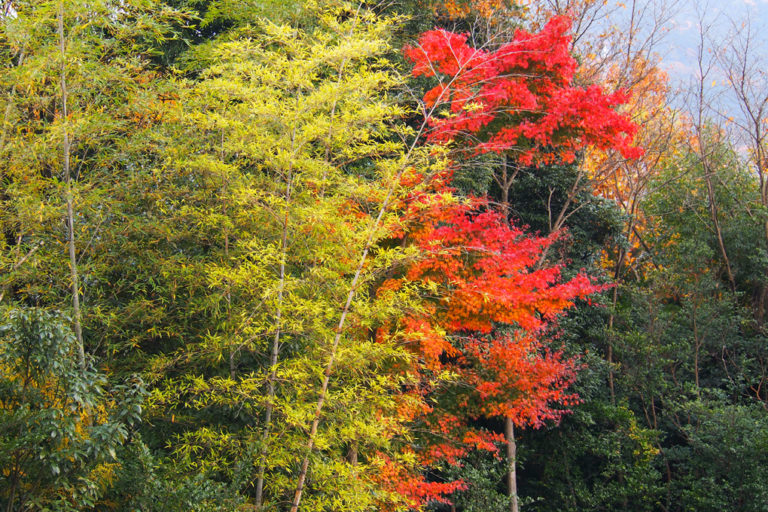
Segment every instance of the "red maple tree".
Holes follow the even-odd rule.
[[[459,203],[436,194],[429,201],[422,195],[411,203],[405,214],[409,228],[401,235],[403,241],[418,248],[419,258],[400,275],[384,282],[380,289],[389,291],[416,284],[428,291],[422,308],[405,316],[396,329],[415,356],[411,374],[420,376],[419,384],[408,391],[419,405],[411,412],[412,420],[424,434],[414,455],[424,467],[441,462],[454,463],[472,449],[496,450],[496,443],[504,440],[500,434],[473,427],[473,420],[483,417],[511,417],[519,425],[541,426],[546,420],[558,420],[578,398],[566,390],[575,377],[579,362],[548,346],[545,334],[558,316],[572,306],[576,299],[585,297],[602,289],[582,273],[567,281],[561,280],[561,266],[539,267],[538,262],[542,251],[557,239],[557,235],[546,237],[531,236],[506,221],[505,217],[481,200]],[[391,486],[406,495],[414,507],[429,501],[445,500],[445,495],[461,488],[461,482],[425,482],[411,474],[406,478],[388,478]],[[448,381],[435,380],[436,375],[452,375]],[[388,475],[406,474],[389,468]],[[498,334],[499,326],[506,326],[506,334]]]
[[[558,317],[574,305],[574,301],[603,289],[582,273],[564,282],[559,265],[543,266],[541,254],[561,235],[533,236],[510,224],[506,215],[495,210],[485,201],[477,199],[462,203],[449,199],[449,176],[441,175],[431,193],[415,192],[403,206],[406,229],[399,233],[402,243],[417,247],[420,257],[400,275],[383,282],[382,291],[416,283],[429,292],[422,310],[406,315],[396,329],[415,355],[410,373],[421,376],[419,384],[407,392],[413,396],[408,415],[424,434],[413,454],[424,467],[440,462],[454,463],[472,448],[495,450],[503,435],[472,427],[473,420],[483,417],[509,417],[516,425],[538,427],[548,420],[559,420],[579,398],[567,390],[573,382],[580,363],[549,344],[547,335]],[[467,36],[439,29],[423,33],[417,45],[404,51],[414,65],[413,75],[439,78],[439,83],[423,96],[430,129],[428,137],[432,143],[453,143],[458,154],[493,152],[510,156],[520,165],[539,165],[574,161],[578,152],[588,146],[616,150],[629,159],[643,153],[631,143],[637,127],[615,109],[629,98],[625,90],[605,95],[599,86],[579,87],[573,84],[577,63],[570,53],[569,18],[555,17],[537,34],[519,30],[511,41],[492,50],[471,48]],[[385,480],[414,507],[430,501],[445,501],[445,495],[462,488],[462,482],[429,483],[388,461]],[[447,380],[435,379],[436,375],[451,375]]]

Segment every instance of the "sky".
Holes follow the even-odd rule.
[[[765,34],[768,27],[768,0],[682,0],[680,7],[669,26],[669,31],[659,47],[663,59],[662,67],[668,72],[673,83],[685,83],[697,78],[696,65],[696,56],[699,43],[699,12],[703,13],[705,26],[709,24],[711,37],[721,39],[734,29],[738,30],[746,19],[759,34]],[[761,47],[768,53],[765,36],[759,36]]]
[[[665,24],[662,38],[655,45],[655,50],[661,60],[660,66],[668,73],[673,94],[670,100],[672,105],[685,109],[690,100],[689,92],[694,91],[693,86],[699,83],[697,56],[700,39],[700,26],[708,28],[708,39],[705,43],[705,48],[712,48],[727,40],[730,34],[742,35],[745,31],[743,24],[748,23],[754,35],[754,44],[749,52],[752,57],[758,57],[761,62],[750,75],[760,82],[758,88],[759,94],[768,93],[768,0],[635,0],[638,11],[646,9],[645,24],[652,24],[654,16],[647,13],[662,4],[676,3],[676,9],[664,11]],[[704,55],[714,61],[714,67],[707,75],[704,85],[708,104],[722,117],[739,119],[742,115],[739,105],[733,98],[733,92],[723,72],[719,70],[711,52]],[[608,7],[612,13],[610,23],[617,27],[628,26],[629,8],[633,0],[608,0]]]

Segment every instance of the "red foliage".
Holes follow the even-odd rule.
[[[416,475],[406,470],[403,465],[381,454],[379,456],[382,462],[382,466],[379,472],[375,477],[387,491],[397,494],[409,508],[417,509],[429,502],[436,503],[450,503],[445,497],[456,491],[466,489],[466,484],[460,481],[448,482],[425,482],[421,475]],[[392,510],[388,507],[383,510]]]
[[[558,420],[578,398],[566,390],[574,379],[578,362],[547,346],[545,335],[555,318],[573,305],[575,299],[587,296],[601,289],[582,274],[562,283],[559,266],[539,268],[538,262],[544,248],[555,241],[556,237],[527,236],[521,229],[509,225],[504,216],[477,200],[473,205],[451,203],[437,196],[430,205],[422,195],[412,203],[406,215],[410,229],[403,235],[404,241],[419,248],[420,257],[402,275],[384,282],[381,290],[397,289],[407,282],[418,283],[429,291],[430,298],[421,312],[408,315],[399,327],[417,360],[411,371],[424,377],[422,384],[411,392],[419,397],[424,408],[411,418],[430,434],[420,441],[422,448],[417,454],[423,466],[442,462],[455,463],[471,449],[495,450],[495,444],[504,440],[502,435],[471,428],[471,420],[481,417],[510,417],[519,425],[541,426],[545,420]],[[421,503],[440,500],[448,487],[409,480],[410,496]],[[449,371],[456,380],[446,388],[433,389],[430,376]],[[498,328],[505,324],[511,334],[497,335]]]
[[[494,50],[474,49],[467,44],[467,36],[443,30],[427,31],[420,37],[418,46],[407,48],[404,54],[414,63],[413,76],[436,76],[441,82],[425,94],[424,101],[428,108],[444,105],[448,106],[446,117],[430,116],[430,141],[447,143],[462,138],[472,138],[471,150],[478,152],[514,153],[522,165],[553,163],[559,160],[572,163],[578,151],[588,146],[604,149],[616,149],[629,158],[641,156],[642,150],[631,145],[637,126],[614,109],[629,99],[626,90],[606,95],[599,86],[577,87],[572,83],[578,64],[569,52],[571,20],[560,15],[551,19],[540,32],[533,34],[519,29],[511,41]]]
[[[547,342],[555,319],[579,299],[601,290],[584,273],[563,282],[560,266],[542,266],[542,252],[560,236],[531,237],[481,201],[462,205],[447,200],[450,171],[433,181],[433,190],[416,189],[401,207],[406,210],[396,231],[402,242],[418,248],[419,258],[400,275],[383,282],[380,291],[401,289],[406,283],[421,285],[429,297],[420,312],[407,314],[396,330],[415,355],[410,374],[422,376],[420,384],[408,392],[421,407],[410,406],[406,416],[425,433],[415,454],[424,466],[442,462],[455,463],[471,449],[495,450],[503,435],[471,428],[471,420],[483,417],[511,417],[516,425],[538,427],[548,420],[558,421],[579,398],[568,391],[580,364]],[[430,128],[429,140],[438,143],[456,142],[460,153],[496,152],[514,156],[522,166],[574,160],[578,151],[588,146],[618,150],[624,157],[637,157],[643,152],[631,144],[637,127],[615,109],[628,99],[625,91],[607,95],[597,86],[582,88],[573,84],[577,63],[569,53],[571,20],[556,16],[539,33],[517,32],[512,41],[492,51],[469,47],[466,35],[439,30],[423,33],[418,46],[405,51],[416,76],[437,77],[441,82],[424,95]],[[461,487],[461,482],[427,483],[392,462],[384,467],[393,488],[415,506],[431,501],[443,501],[445,494]],[[415,171],[404,174],[403,184],[418,183],[422,177]],[[437,375],[451,375],[448,381],[433,378]],[[440,108],[445,116],[434,115]]]
[[[578,402],[577,395],[567,393],[567,389],[575,377],[576,360],[564,358],[562,351],[551,351],[534,333],[519,332],[514,335],[504,336],[489,343],[474,339],[465,346],[465,359],[470,361],[472,370],[467,379],[478,395],[477,404],[481,413],[486,416],[510,417],[516,425],[541,426],[545,420],[558,420],[568,411],[564,407],[554,408],[553,404],[567,406]]]
[[[532,332],[541,329],[547,320],[571,306],[573,299],[593,293],[595,289],[585,275],[580,275],[567,283],[556,284],[560,276],[560,267],[550,267],[533,270],[544,248],[555,241],[555,236],[545,238],[525,236],[522,230],[507,223],[501,214],[495,211],[473,212],[473,207],[468,205],[447,205],[439,201],[428,208],[419,207],[413,228],[409,235],[412,244],[419,247],[422,258],[410,267],[407,274],[408,280],[437,283],[448,293],[440,305],[440,328],[452,331],[470,331],[486,334],[491,332],[495,323],[504,323]]]

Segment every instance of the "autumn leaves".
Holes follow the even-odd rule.
[[[519,428],[559,419],[579,399],[568,390],[581,363],[548,341],[558,317],[580,300],[602,289],[583,273],[564,279],[564,266],[548,262],[547,251],[560,237],[531,235],[510,222],[509,212],[486,197],[463,197],[452,188],[451,176],[465,158],[480,154],[500,155],[512,169],[573,161],[586,146],[615,150],[628,158],[640,153],[631,142],[636,127],[615,111],[627,95],[573,84],[577,63],[569,52],[569,19],[557,16],[538,32],[518,31],[509,42],[476,49],[465,36],[441,30],[426,31],[405,53],[415,77],[430,82],[426,92],[410,89],[408,74],[396,65],[401,49],[389,46],[400,19],[337,2],[312,2],[273,20],[250,13],[224,21],[171,68],[160,64],[159,52],[142,46],[140,56],[120,58],[141,45],[108,37],[128,30],[134,17],[147,16],[148,30],[167,22],[146,9],[146,2],[126,2],[113,17],[112,3],[71,1],[58,17],[59,37],[35,32],[39,17],[54,23],[58,10],[18,11],[18,22],[3,20],[34,39],[41,56],[63,45],[50,81],[16,58],[11,71],[33,84],[6,97],[14,152],[6,152],[3,188],[3,261],[25,266],[3,282],[3,307],[27,308],[33,305],[74,312],[76,330],[82,324],[83,360],[93,357],[112,381],[137,370],[150,385],[146,408],[109,463],[96,458],[66,477],[86,479],[112,472],[94,484],[94,499],[140,509],[166,491],[136,477],[161,472],[165,482],[205,482],[174,490],[180,511],[197,500],[213,511],[246,502],[264,510],[403,510],[441,501],[466,485],[458,478],[436,483],[426,473],[475,449],[495,451],[504,436],[479,427],[478,418],[506,418]],[[22,157],[19,148],[39,135],[45,165]],[[162,34],[185,33],[189,12],[168,11],[175,28]],[[57,179],[67,184],[67,215],[55,191]],[[142,44],[153,45],[150,32],[135,36]],[[74,501],[63,487],[50,492]]]

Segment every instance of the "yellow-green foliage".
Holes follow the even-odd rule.
[[[155,360],[157,386],[151,398],[151,422],[167,424],[168,448],[179,466],[240,482],[242,492],[251,495],[262,465],[265,469],[265,501],[270,508],[291,498],[327,359],[353,275],[365,245],[388,237],[397,225],[395,213],[387,211],[380,223],[374,222],[390,190],[389,204],[402,193],[397,180],[405,166],[423,166],[426,174],[438,163],[422,149],[409,151],[408,129],[394,124],[406,113],[396,100],[402,82],[385,56],[390,50],[386,39],[398,19],[384,19],[364,10],[325,5],[308,7],[316,24],[309,30],[256,19],[197,51],[199,77],[177,81],[179,100],[174,123],[163,127],[168,143],[160,180],[193,183],[193,193],[178,200],[163,196],[156,199],[171,223],[187,223],[211,245],[206,255],[190,262],[195,272],[177,279],[203,280],[207,285],[199,307],[216,320],[208,330]],[[377,486],[378,453],[392,453],[405,439],[397,411],[402,379],[381,375],[411,357],[402,347],[387,340],[374,340],[376,329],[419,305],[411,288],[376,296],[373,285],[402,260],[413,257],[412,249],[381,247],[364,267],[336,358],[335,369],[311,459],[309,484],[300,510],[374,510],[389,499]],[[277,333],[279,342],[274,399],[268,395],[271,365],[268,358]],[[270,405],[274,408],[266,440],[264,412]]]
[[[174,497],[181,510],[195,499],[193,475],[201,481],[200,502],[235,503],[257,500],[255,488],[263,469],[265,506],[272,509],[291,499],[340,317],[365,248],[373,248],[360,271],[338,345],[301,507],[301,511],[372,510],[403,500],[382,490],[377,478],[386,454],[396,459],[399,447],[409,442],[401,392],[410,384],[404,370],[411,355],[386,329],[420,305],[414,285],[377,292],[378,284],[415,256],[415,249],[385,242],[402,227],[397,205],[410,192],[399,184],[404,171],[429,175],[443,168],[437,151],[414,144],[417,134],[403,122],[402,80],[391,60],[388,39],[402,19],[382,17],[357,4],[336,1],[302,2],[269,21],[259,6],[249,3],[231,17],[223,11],[231,2],[212,2],[202,28],[233,19],[233,26],[185,53],[179,69],[161,70],[154,47],[182,32],[191,17],[148,1],[66,0],[19,5],[17,16],[3,17],[2,136],[0,143],[0,229],[0,303],[35,303],[65,311],[73,311],[66,200],[72,190],[75,266],[79,274],[84,346],[114,378],[139,370],[151,388],[140,431],[132,433],[135,448],[146,443],[153,455],[128,447],[112,465],[93,469],[104,485],[92,496],[107,495],[103,508],[146,502],[175,486],[142,484],[133,471],[190,476]],[[69,181],[63,168],[65,131],[70,141],[71,170]],[[61,114],[64,88],[68,94],[68,116]],[[64,49],[56,30],[62,17]]]

